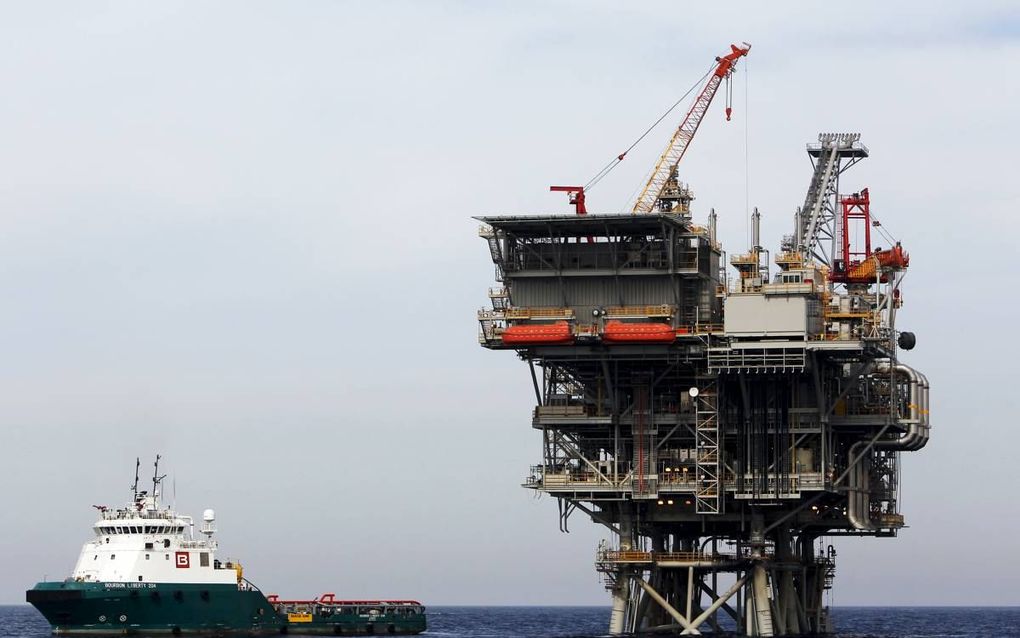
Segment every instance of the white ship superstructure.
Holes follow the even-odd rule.
[[[195,523],[192,517],[178,514],[173,508],[159,503],[162,477],[158,476],[158,459],[151,492],[139,491],[136,477],[133,502],[125,508],[113,509],[98,505],[100,517],[93,526],[94,537],[84,544],[71,577],[78,582],[138,583],[242,584],[242,568],[237,562],[221,561],[216,558],[218,543],[213,537],[215,531],[215,512],[211,509],[204,510],[199,539],[195,535]]]

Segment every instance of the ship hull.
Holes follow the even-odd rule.
[[[159,583],[106,583],[66,582],[43,582],[26,592],[26,598],[51,624],[55,636],[191,635],[195,636],[336,635],[411,635],[426,631],[425,615],[342,613],[320,606],[310,609],[308,614],[279,613],[260,591],[253,589],[243,590],[231,585]]]
[[[262,635],[279,632],[280,624],[275,611],[262,593],[256,590],[240,590],[235,585],[158,583],[86,583],[72,582],[42,582],[26,593],[26,599],[50,622],[55,635],[119,636],[124,635]]]

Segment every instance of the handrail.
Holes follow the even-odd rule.
[[[700,552],[652,552],[628,550],[600,550],[597,556],[597,562],[640,563],[667,562],[725,562],[738,560],[736,554],[715,554]]]
[[[667,317],[674,315],[674,307],[666,303],[661,305],[612,306],[606,308],[605,317]]]
[[[571,308],[553,307],[512,307],[505,310],[505,318],[510,319],[555,318],[566,318],[570,319],[574,317],[574,312]]]

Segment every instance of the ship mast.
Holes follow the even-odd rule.
[[[157,453],[154,465],[153,486],[152,494],[153,502],[153,507],[154,509],[158,508],[158,495],[159,497],[158,487],[161,482],[167,475],[158,475],[158,468],[161,456]]]
[[[136,456],[136,469],[134,481],[132,489],[133,491],[133,497],[132,502],[136,503],[138,499],[138,484],[139,480],[140,458]]]

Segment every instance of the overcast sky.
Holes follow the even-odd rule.
[[[120,505],[127,497],[135,457],[163,453],[183,511],[217,508],[223,553],[239,559],[262,590],[298,597],[333,591],[345,597],[415,597],[431,604],[607,604],[592,563],[601,530],[577,514],[568,535],[558,532],[555,502],[518,487],[540,455],[539,435],[529,427],[533,395],[526,366],[510,353],[488,352],[477,345],[475,311],[485,303],[494,271],[472,214],[570,212],[562,193],[548,193],[549,184],[584,182],[676,100],[733,41],[754,46],[735,79],[734,120],[726,124],[717,101],[683,162],[682,174],[697,193],[695,220],[717,209],[722,240],[731,254],[747,247],[746,201],[762,209],[764,244],[776,249],[806,191],[811,169],[803,147],[821,131],[860,131],[873,156],[846,175],[844,190],[870,186],[874,213],[912,255],[898,326],[918,333],[918,347],[903,358],[931,378],[933,433],[928,448],[903,458],[903,511],[910,526],[896,539],[840,540],[835,604],[1020,604],[1018,426],[1017,163],[1020,15],[1011,2],[800,3],[386,2],[9,2],[0,4],[0,479],[3,491],[0,602],[19,602],[35,581],[67,577],[94,518],[93,504]],[[680,118],[676,114],[589,195],[589,210],[622,211]]]

